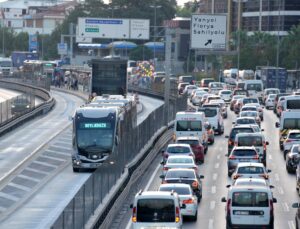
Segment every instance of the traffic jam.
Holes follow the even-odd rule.
[[[277,201],[273,193],[274,187],[269,178],[272,172],[267,165],[268,152],[267,148],[271,144],[267,139],[262,124],[269,117],[264,117],[264,110],[273,110],[274,115],[278,117],[278,121],[272,124],[277,128],[279,136],[278,146],[282,152],[286,167],[286,172],[296,174],[296,187],[300,196],[300,110],[300,96],[297,91],[283,94],[278,88],[264,88],[262,80],[246,80],[238,83],[234,86],[219,82],[215,82],[213,78],[205,78],[198,82],[193,82],[187,75],[187,79],[179,76],[178,90],[179,94],[186,94],[188,98],[188,110],[178,112],[175,117],[173,139],[161,152],[161,183],[157,191],[141,191],[137,193],[131,206],[132,210],[132,228],[158,227],[183,228],[185,220],[192,221],[197,221],[199,206],[203,195],[203,184],[206,179],[211,179],[203,176],[200,169],[206,162],[206,157],[215,141],[215,137],[226,138],[227,144],[225,152],[227,168],[227,174],[221,175],[230,177],[231,183],[226,186],[227,191],[219,201],[225,207],[224,216],[226,223],[223,228],[274,228],[274,207]],[[224,125],[229,113],[234,114],[235,119],[230,130],[225,130],[228,135],[224,134]],[[295,218],[296,229],[300,223],[300,203],[294,203],[291,207],[299,209]]]

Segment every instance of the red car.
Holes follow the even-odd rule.
[[[195,156],[195,159],[196,163],[204,163],[204,147],[201,143],[199,138],[198,137],[190,136],[181,136],[176,139],[176,143],[179,144],[189,144],[191,147]]]

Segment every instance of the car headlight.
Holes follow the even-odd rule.
[[[30,108],[30,105],[27,105],[26,108]]]
[[[13,108],[15,108],[15,105],[10,106]]]

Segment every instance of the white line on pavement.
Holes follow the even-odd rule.
[[[219,169],[219,165],[221,164],[217,163],[215,165],[216,170],[218,167]]]
[[[209,227],[207,228],[212,229],[213,229],[213,219],[209,219]]]
[[[275,175],[275,180],[278,181],[279,181],[279,176],[276,172],[275,174],[274,177]]]
[[[284,193],[284,191],[282,187],[280,186],[278,187],[278,191],[282,196]]]
[[[295,226],[293,221],[288,221],[289,229],[295,229]]]
[[[269,159],[272,160],[272,155],[269,155]]]
[[[149,188],[154,179],[156,174],[158,173],[156,172],[160,169],[161,165],[159,163],[155,170],[152,174],[145,188],[145,190],[146,192]],[[132,224],[131,220],[130,218],[126,226],[126,229],[130,229]]]
[[[213,175],[213,180],[216,180],[218,176],[217,172],[216,174],[215,172]]]
[[[217,159],[220,159],[221,155],[219,153],[217,156]]]
[[[211,191],[213,194],[216,193],[216,186],[212,186]]]
[[[211,201],[210,204],[210,209],[213,210],[214,210],[216,202],[215,201]]]
[[[288,205],[285,201],[283,204],[282,202],[282,206],[285,212],[289,212],[290,210]]]

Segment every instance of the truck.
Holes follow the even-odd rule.
[[[285,92],[286,91],[287,83],[287,71],[285,68],[269,67],[261,67],[260,71],[261,77],[262,82],[263,80],[264,88],[279,88],[281,92]],[[278,78],[277,75],[277,70],[278,72]]]
[[[39,58],[39,57],[38,53],[25,51],[14,51],[11,56],[12,62],[13,67],[15,68],[19,68],[24,65],[23,64],[25,60],[38,60]]]
[[[127,60],[123,59],[115,59],[91,59],[92,69],[91,92],[101,96],[101,95],[105,94],[114,95],[121,95],[126,96],[128,88],[127,79]]]
[[[9,77],[13,75],[13,67],[11,58],[2,58],[1,56],[0,61],[0,77]]]

